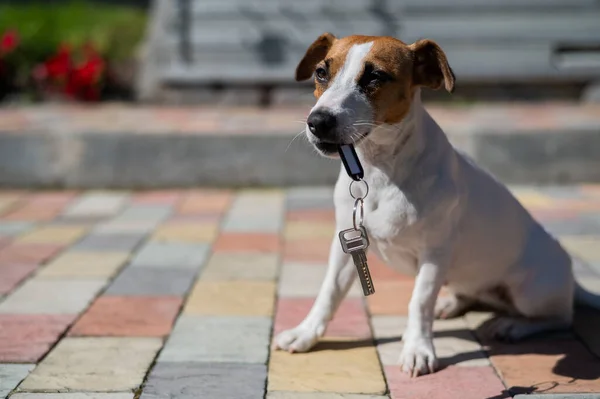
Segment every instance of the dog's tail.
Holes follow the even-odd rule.
[[[582,305],[594,308],[600,310],[600,295],[591,292],[582,287],[579,283],[575,282],[575,290],[574,294],[575,304]]]

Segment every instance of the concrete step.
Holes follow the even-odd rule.
[[[139,107],[120,104],[111,104],[96,107],[50,106],[0,110],[0,185],[6,187],[49,188],[147,188],[213,186],[221,187],[313,185],[334,183],[339,170],[339,162],[319,157],[300,133],[309,107],[282,107],[263,109],[252,107]],[[585,105],[565,103],[448,105],[432,104],[427,107],[454,144],[505,182],[515,184],[600,182],[600,105]]]

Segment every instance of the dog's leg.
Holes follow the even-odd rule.
[[[402,370],[412,376],[416,376],[434,372],[437,365],[437,360],[433,344],[433,335],[432,328],[434,317],[434,307],[445,276],[445,270],[438,261],[428,260],[421,264],[416,278],[415,285],[409,305],[408,323],[403,338],[403,347],[400,357],[400,366]]]
[[[519,286],[511,287],[510,294],[510,299],[515,308],[518,315],[500,316],[483,325],[480,331],[484,338],[501,340],[507,342],[517,342],[541,333],[565,330],[571,326],[573,314],[572,283],[565,277],[563,286],[548,287],[536,281],[525,283]]]
[[[328,323],[332,318],[340,303],[350,288],[356,276],[356,270],[353,264],[351,256],[343,252],[336,234],[333,240],[331,247],[327,272],[319,293],[313,306],[306,318],[295,328],[281,332],[275,339],[275,348],[286,350],[290,352],[305,352],[312,348],[324,333]]]

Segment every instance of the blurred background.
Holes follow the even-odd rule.
[[[340,36],[352,34],[392,35],[408,43],[428,37],[442,45],[457,76],[456,93],[425,91],[424,97],[453,142],[508,182],[564,182],[600,180],[600,166],[595,159],[600,148],[598,107],[600,100],[600,0],[125,0],[0,0],[0,103],[2,132],[36,131],[45,140],[53,134],[69,132],[84,144],[85,151],[70,152],[70,164],[60,160],[65,149],[42,146],[29,152],[36,162],[13,156],[29,146],[14,137],[1,137],[0,185],[91,186],[271,185],[333,182],[338,166],[316,158],[301,140],[292,141],[313,101],[311,83],[295,83],[294,69],[309,44],[325,30]],[[128,133],[152,131],[155,142],[134,141]],[[102,132],[115,132],[110,142]],[[274,173],[273,164],[282,166]]]

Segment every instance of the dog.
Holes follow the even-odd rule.
[[[366,228],[371,244],[369,249],[396,270],[415,277],[415,284],[409,304],[407,326],[403,336],[403,347],[399,361],[402,370],[414,377],[435,372],[437,364],[432,331],[433,319],[461,316],[476,304],[490,307],[502,314],[490,324],[487,332],[498,340],[517,341],[538,333],[571,327],[575,300],[600,309],[600,297],[586,291],[575,282],[570,257],[557,241],[543,229],[502,183],[454,148],[421,103],[421,88],[454,90],[455,77],[444,52],[436,42],[425,38],[409,45],[393,37],[351,36],[340,38],[325,32],[309,47],[296,69],[296,81],[308,80],[314,75],[316,103],[306,120],[306,134],[310,143],[324,156],[336,158],[338,145],[353,143],[364,168],[364,180],[371,189],[364,202]],[[276,335],[273,347],[291,352],[306,352],[316,344],[354,281],[357,273],[350,255],[343,252],[336,234],[332,242],[326,275],[313,307],[299,326]],[[351,227],[354,201],[349,194],[350,178],[341,167],[334,193],[336,226],[338,231]],[[443,285],[450,295],[437,298]]]

